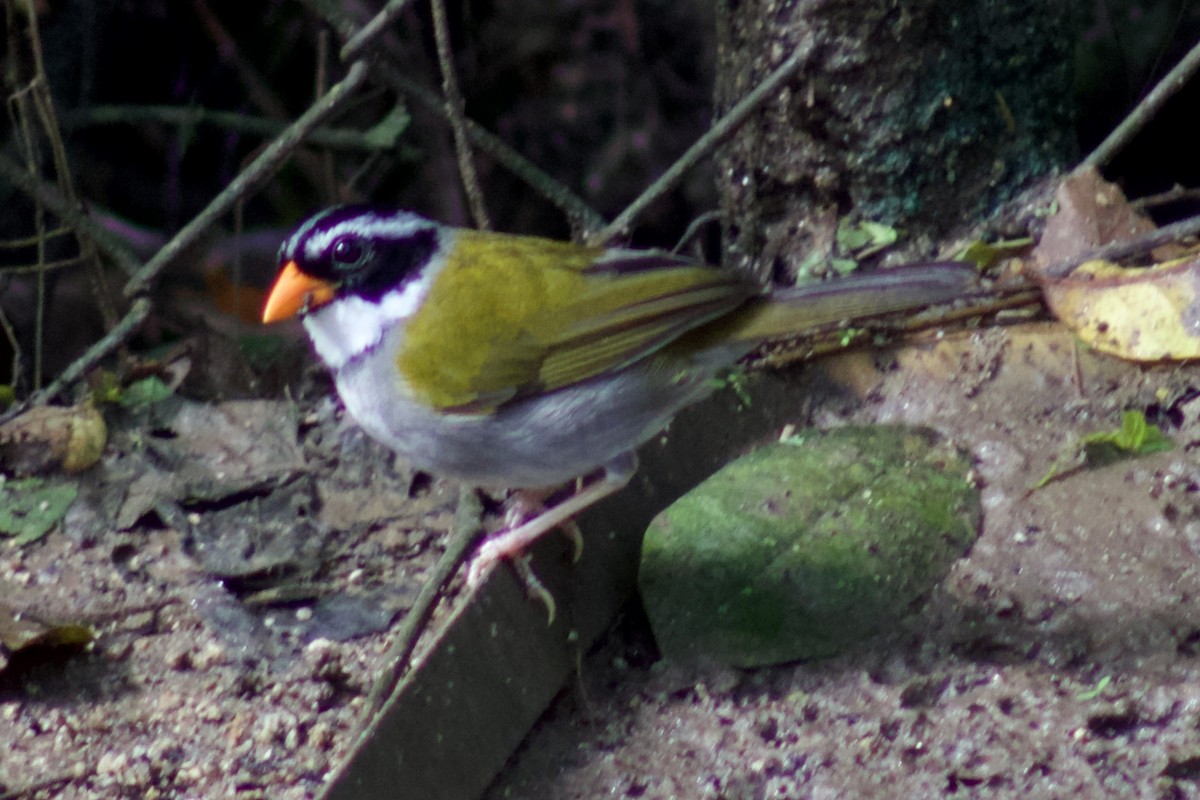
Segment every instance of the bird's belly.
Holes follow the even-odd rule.
[[[385,370],[377,370],[371,363],[385,359],[367,359],[343,368],[337,375],[338,390],[351,416],[371,436],[394,450],[414,467],[475,485],[517,488],[552,486],[585,474],[638,446],[664,427],[678,410],[712,391],[712,369],[693,370],[667,377],[635,367],[544,395],[511,402],[491,414],[441,413],[403,396]]]

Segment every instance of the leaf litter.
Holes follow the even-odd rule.
[[[1063,324],[1042,322],[944,337],[886,353],[845,355],[814,367],[821,385],[842,387],[797,402],[797,418],[823,427],[850,422],[933,424],[976,457],[984,490],[985,526],[980,541],[918,613],[860,650],[830,660],[751,671],[659,662],[633,608],[616,635],[582,665],[580,695],[567,694],[493,788],[490,796],[585,797],[608,791],[644,797],[676,797],[680,786],[699,787],[713,796],[924,795],[982,783],[996,797],[1189,793],[1196,787],[1191,762],[1200,756],[1200,720],[1190,688],[1200,682],[1195,642],[1200,638],[1200,469],[1191,453],[1200,445],[1200,375],[1194,365],[1136,365],[1090,350]],[[56,531],[30,546],[0,549],[0,579],[7,596],[64,619],[92,619],[97,637],[87,654],[0,693],[6,789],[43,785],[56,764],[64,780],[39,796],[312,796],[343,753],[385,642],[378,636],[340,642],[303,625],[315,617],[311,601],[260,606],[243,601],[265,590],[197,555],[206,520],[290,509],[306,546],[251,540],[251,524],[228,540],[216,521],[212,549],[228,546],[265,558],[256,580],[309,563],[304,579],[354,595],[418,583],[436,555],[437,530],[449,524],[452,496],[440,482],[417,482],[388,453],[337,421],[329,402],[304,419],[287,403],[196,411],[193,425],[163,405],[152,403],[148,417],[118,427],[99,467],[79,477],[80,495]],[[1026,488],[1067,449],[1095,430],[1117,431],[1131,409],[1172,439],[1175,449],[1068,475],[1031,495]],[[266,435],[263,461],[250,470],[238,465],[259,456],[246,437]],[[1065,238],[1100,242],[1110,234],[1068,232]]]
[[[72,478],[40,477],[46,487],[68,487],[76,496],[37,542],[0,544],[1,623],[57,620],[19,634],[44,652],[52,640],[79,640],[26,670],[0,660],[0,791],[32,790],[27,797],[228,796],[312,797],[346,749],[388,641],[381,633],[410,605],[438,552],[436,526],[451,519],[454,494],[439,483],[417,481],[387,452],[341,421],[331,401],[303,420],[291,402],[253,400],[200,403],[165,394],[149,400],[109,407],[110,438],[98,465]],[[366,484],[382,497],[355,514],[327,513],[356,506],[339,495],[360,492]],[[0,652],[21,653],[34,647],[0,639]],[[70,632],[95,632],[86,642]]]

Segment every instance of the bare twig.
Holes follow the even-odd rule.
[[[1170,189],[1159,193],[1138,198],[1130,201],[1130,205],[1138,209],[1143,209],[1172,204],[1183,201],[1200,199],[1200,188],[1194,187],[1187,187],[1177,184]]]
[[[1119,152],[1124,149],[1158,112],[1168,99],[1184,86],[1200,67],[1200,43],[1197,43],[1181,60],[1135,107],[1102,143],[1079,164],[1077,170],[1090,166],[1100,167],[1106,164]]]
[[[683,234],[671,250],[672,253],[680,253],[684,247],[690,244],[704,226],[723,218],[724,213],[716,210],[711,210],[701,214],[691,222]]]
[[[594,230],[603,225],[603,218],[582,199],[561,183],[535,165],[494,134],[469,119],[464,119],[465,131],[471,143],[527,184],[535,191],[566,214],[569,219],[580,228]],[[416,105],[447,118],[447,112],[444,97],[409,78],[403,66],[395,64],[387,53],[374,46],[373,40],[364,39],[361,47],[372,52],[374,59],[372,69],[378,79],[391,90],[413,101]],[[347,17],[339,4],[325,0],[303,0],[307,6],[326,21],[345,39],[352,39],[358,30],[354,22]]]
[[[357,31],[348,37],[340,52],[340,58],[344,61],[350,61],[357,57],[361,51],[386,29],[403,11],[408,4],[409,0],[390,0],[387,5]]]
[[[313,128],[347,98],[357,88],[362,84],[367,74],[366,65],[360,61],[351,65],[345,78],[333,87],[273,141],[198,214],[173,237],[125,286],[125,295],[131,297],[142,294],[148,290],[161,271],[187,247],[194,243],[204,231],[254,188],[274,172]]]
[[[370,725],[375,715],[391,695],[408,665],[409,659],[442,593],[443,588],[458,570],[482,532],[480,521],[482,510],[478,497],[473,490],[463,487],[460,491],[453,528],[447,542],[446,549],[436,563],[430,576],[424,583],[412,607],[407,613],[377,673],[378,677],[367,699],[367,713],[363,721],[363,730]]]
[[[588,238],[591,242],[604,243],[625,233],[636,217],[661,196],[675,186],[686,172],[730,135],[766,100],[772,97],[789,80],[804,61],[804,56],[798,51],[777,68],[722,117],[634,201],[609,224]]]
[[[47,229],[46,211],[57,212],[59,205],[72,206],[76,198],[71,170],[45,68],[37,14],[28,14],[26,39],[33,67],[33,75],[24,88],[9,96],[10,108],[18,118],[16,144],[25,157],[26,168],[5,162],[5,166],[13,166],[13,185],[42,189],[40,174],[42,167],[39,142],[43,137],[48,144],[56,189],[28,192],[33,202],[33,244],[37,252],[35,263],[30,269],[36,273],[35,317],[33,339],[33,368],[32,385],[35,390],[41,388],[42,377],[45,318],[48,291],[47,276],[50,270],[66,266],[83,265],[86,278],[91,283],[96,304],[108,330],[117,324],[117,310],[104,284],[97,248],[98,237],[89,235],[84,228],[66,226],[77,242],[79,256],[48,262],[48,242],[63,228]],[[13,382],[20,378],[20,361],[18,353],[14,358]],[[40,134],[33,129],[31,117],[36,117]],[[7,327],[5,333],[11,337],[12,329]]]
[[[206,0],[192,0],[192,7],[201,27],[216,46],[216,51],[223,61],[231,67],[234,74],[245,88],[247,95],[253,104],[269,117],[286,121],[291,115],[290,111],[278,97],[270,81],[265,78],[251,61],[242,54],[242,50],[237,40],[226,28],[223,22]],[[321,172],[321,162],[314,153],[299,149],[294,155],[297,165],[313,185],[320,186]],[[220,9],[225,4],[216,4]]]
[[[354,62],[343,80],[316,102],[275,140],[215,198],[144,265],[133,269],[134,275],[125,288],[126,295],[135,298],[128,312],[113,329],[64,370],[55,381],[0,417],[0,421],[9,419],[29,407],[49,401],[121,346],[148,316],[152,304],[144,296],[159,274],[182,250],[196,241],[202,232],[274,171],[305,136],[312,129],[350,95],[365,79],[368,70],[363,62]],[[30,191],[44,194],[62,209],[47,204],[69,224],[78,223],[92,235],[95,223],[68,206],[36,182],[31,186],[32,179],[0,156],[0,174],[16,173],[12,182]],[[122,246],[114,249],[125,259],[137,262]]]
[[[550,175],[527,159],[498,137],[479,124],[466,118],[465,123],[466,133],[472,143],[554,205],[584,229],[593,230],[603,225],[603,217],[584,200]],[[381,62],[375,66],[377,77],[391,89],[409,98],[419,105],[444,117],[446,113],[444,101],[435,93],[406,77],[403,70],[391,64]]]
[[[36,117],[41,132],[49,146],[55,179],[62,194],[69,198],[74,196],[73,182],[46,74],[37,14],[27,14],[26,18],[28,47],[33,64],[33,76],[23,90],[14,93],[9,99],[18,109],[19,120],[17,142],[27,161],[30,173],[37,174],[41,164],[38,133],[32,128],[31,117]],[[34,314],[32,386],[36,389],[41,387],[43,362],[45,311],[47,296],[46,272],[47,246],[45,207],[34,198],[33,221],[37,252],[34,270],[36,274],[36,292]],[[85,238],[79,237],[78,242],[81,251],[85,256],[95,254]],[[108,320],[111,316],[103,295],[98,298]]]
[[[35,246],[38,238],[35,234],[30,236],[0,240],[0,250],[10,250],[23,249]],[[48,240],[63,236],[73,235],[74,231],[70,228],[66,226],[61,225],[51,229],[46,230],[43,235]]]
[[[30,265],[6,267],[3,270],[5,277],[24,274],[37,274],[44,275],[57,270],[80,266],[88,256],[78,255],[66,258],[50,261],[43,260]]]
[[[29,408],[49,402],[67,387],[85,375],[101,361],[122,346],[147,317],[151,308],[150,300],[138,297],[132,304],[125,316],[101,339],[95,343],[81,356],[74,361],[50,384],[0,415],[0,425]]]
[[[131,277],[142,267],[139,260],[121,238],[112,234],[77,205],[65,199],[59,190],[41,181],[0,153],[0,176],[45,206],[77,234],[93,240],[99,249]]]
[[[1053,264],[1041,272],[1044,277],[1054,279],[1064,277],[1081,264],[1094,260],[1115,261],[1141,255],[1161,246],[1177,242],[1190,236],[1200,235],[1200,216],[1195,216],[1167,225],[1133,239],[1118,241],[1092,250],[1087,253]]]
[[[462,96],[453,62],[453,54],[449,36],[449,29],[443,0],[431,0],[434,34],[445,99],[446,116],[449,121],[453,134],[460,175],[475,225],[483,230],[491,227],[474,163],[465,120],[465,103]]]
[[[192,106],[174,106],[158,105],[142,106],[98,105],[60,115],[62,127],[69,130],[108,125],[153,122],[176,126],[190,126],[209,125],[225,130],[269,137],[274,136],[286,129],[287,122]],[[324,127],[315,128],[305,139],[310,144],[333,149],[374,151],[393,148],[393,143],[380,140],[369,132]]]
[[[2,306],[0,306],[0,332],[2,332],[13,354],[10,364],[11,374],[15,384],[17,376],[21,375],[22,364],[20,343],[16,335],[15,330],[5,314]]]

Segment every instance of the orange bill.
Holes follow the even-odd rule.
[[[332,301],[335,296],[335,287],[329,283],[301,272],[294,261],[289,261],[284,265],[271,290],[263,310],[262,321],[268,323],[289,319],[303,312],[317,308]]]

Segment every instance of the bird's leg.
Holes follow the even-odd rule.
[[[518,528],[521,524],[533,519],[546,510],[546,501],[552,493],[544,491],[521,489],[512,491],[506,504],[505,515],[505,531]],[[557,528],[570,539],[574,547],[573,564],[582,556],[583,546],[582,532],[574,518],[565,520]],[[584,489],[584,478],[577,478],[574,482],[573,490],[576,495]]]
[[[477,585],[485,572],[492,564],[503,559],[512,559],[520,554],[536,540],[549,531],[572,522],[574,516],[602,499],[624,487],[632,477],[636,468],[636,457],[630,452],[602,466],[602,476],[558,504],[545,509],[532,518],[492,536],[481,546],[470,565],[467,579],[469,587]],[[580,546],[577,540],[577,554]]]

